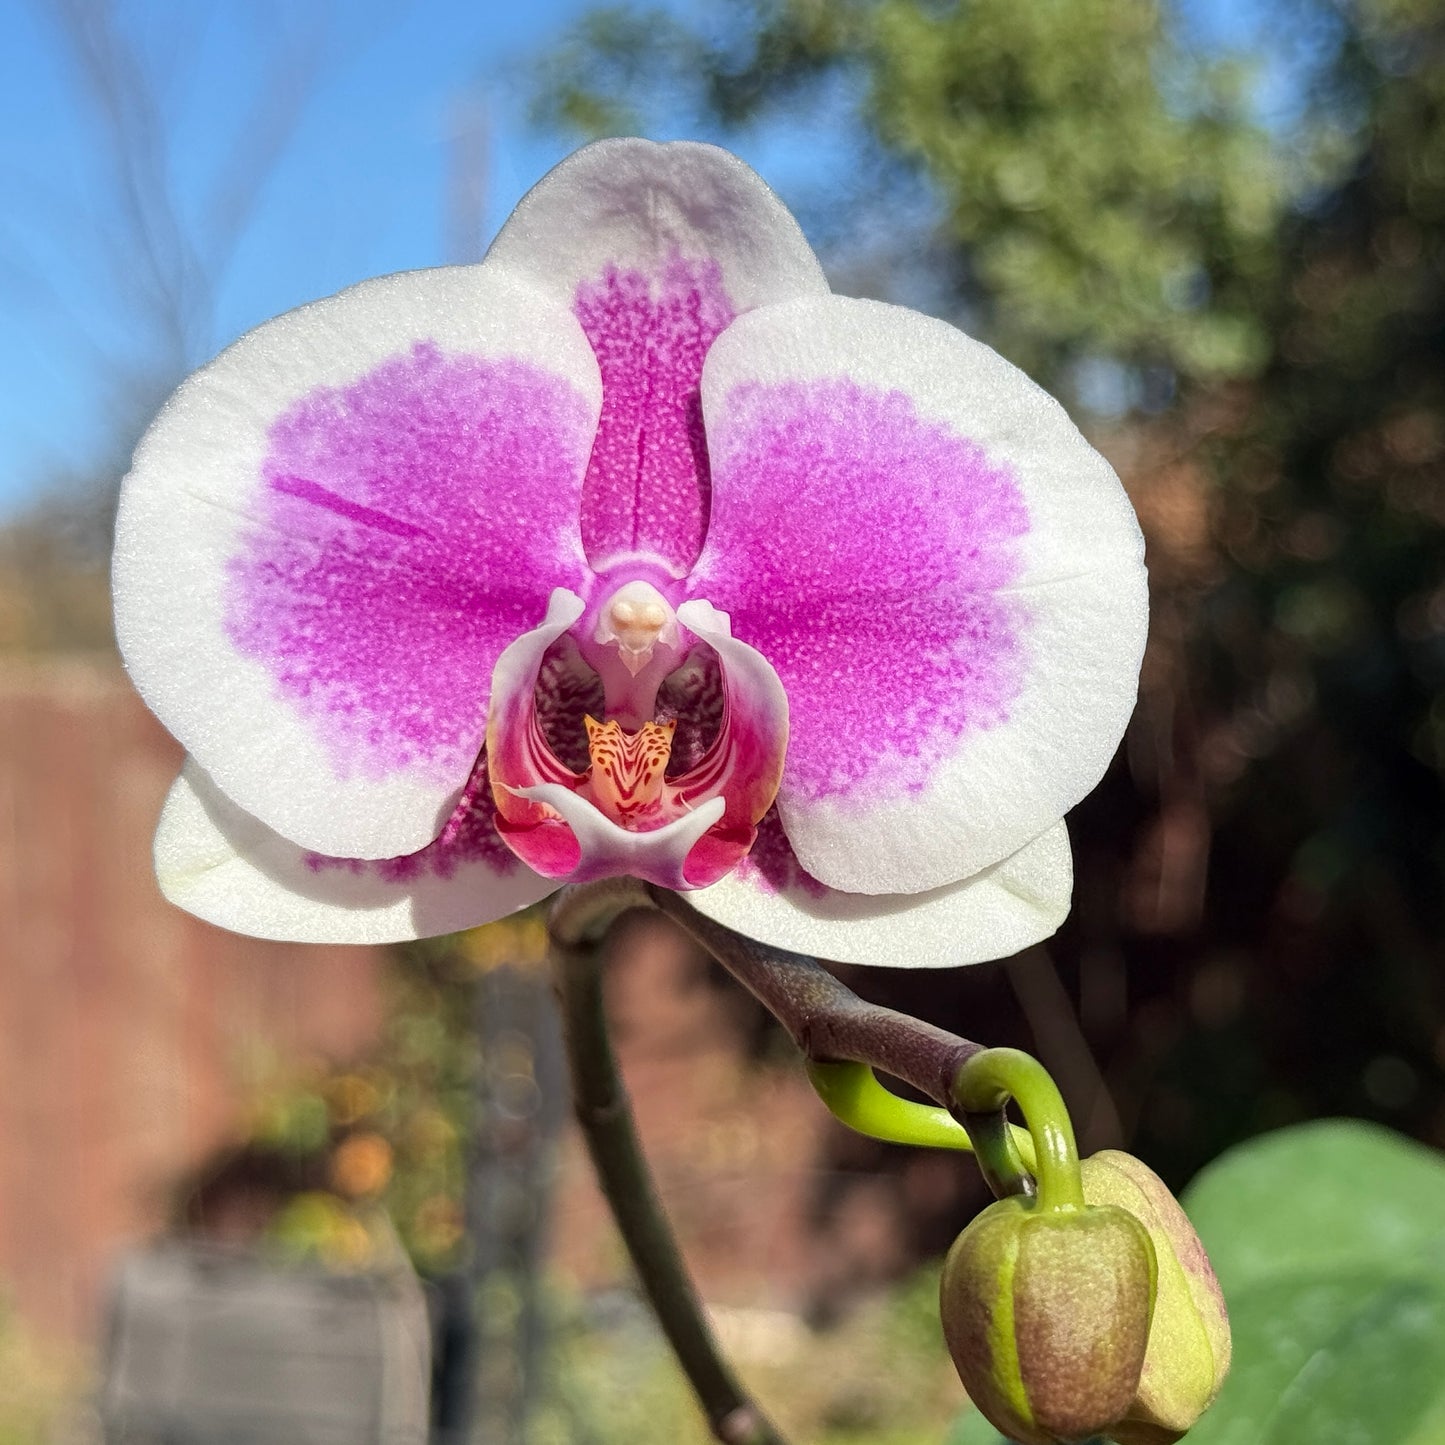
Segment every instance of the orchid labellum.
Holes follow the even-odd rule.
[[[795,221],[751,170],[711,146],[620,140],[589,146],[559,166],[522,201],[481,264],[380,278],[262,325],[185,383],[143,439],[121,500],[115,568],[117,631],[135,685],[190,753],[161,820],[155,855],[163,892],[199,916],[241,932],[300,940],[387,941],[460,929],[533,903],[564,882],[627,874],[691,894],[700,911],[768,942],[834,959],[944,965],[1002,955],[1049,934],[1067,912],[1072,870],[1062,815],[1099,780],[1133,704],[1147,613],[1140,533],[1119,481],[1051,398],[995,353],[942,322],[898,307],[832,295]]]

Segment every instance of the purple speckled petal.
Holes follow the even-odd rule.
[[[681,577],[698,557],[707,528],[711,487],[700,400],[702,365],[708,348],[734,315],[715,262],[690,262],[674,256],[657,276],[609,266],[601,277],[578,287],[574,310],[598,358],[603,382],[602,414],[583,489],[581,527],[586,554],[599,569],[631,553],[653,554]]]
[[[596,352],[604,382],[604,408],[583,497],[582,532],[588,556],[599,569],[627,554],[650,554],[681,577],[697,557],[707,526],[710,486],[698,395],[703,358],[712,341],[736,314],[787,298],[827,293],[821,269],[790,214],[754,172],[730,154],[708,145],[617,139],[586,147],[562,163],[525,197],[488,252],[488,264],[510,269],[573,309]]]
[[[555,888],[555,882],[538,877],[507,849],[492,828],[489,790],[480,772],[438,840],[412,857],[380,861],[320,858],[304,851],[235,806],[194,762],[189,760],[166,802],[156,840],[157,877],[166,898],[209,922],[253,936],[307,942],[382,944],[451,932],[488,922],[539,901]]]
[[[997,355],[943,323],[880,304],[832,297],[769,306],[741,318],[716,341],[705,366],[703,400],[712,460],[713,504],[707,544],[687,586],[731,613],[734,633],[770,660],[788,693],[792,735],[777,807],[792,845],[810,873],[830,886],[863,893],[923,892],[977,873],[1042,834],[1096,782],[1118,741],[1134,700],[1147,608],[1139,529],[1118,480],[1049,397]]]
[[[1007,858],[960,882],[925,892],[870,896],[827,889],[805,871],[792,852],[775,812],[765,818],[752,853],[734,873],[711,887],[691,893],[688,901],[706,916],[774,946],[839,963],[916,967],[949,967],[1005,957],[1050,936],[1067,916],[1072,888],[1071,856],[1064,823],[1058,824]]]
[[[693,585],[703,592],[712,574],[729,578],[727,605],[739,634],[765,653],[783,678],[794,720],[786,774],[789,794],[807,800],[853,794],[863,787],[904,791],[919,788],[965,732],[992,728],[1005,718],[1023,683],[1021,640],[1028,609],[1006,591],[1021,571],[1019,539],[1028,529],[1027,512],[1014,473],[944,426],[921,418],[907,395],[841,378],[738,386],[729,394],[717,442],[724,487],[716,518],[717,544]]]
[[[278,319],[243,339],[185,385],[143,441],[122,498],[116,561],[117,626],[126,660],[143,695],[234,803],[298,845],[332,856],[387,858],[419,851],[445,826],[483,742],[491,668],[508,642],[540,621],[553,586],[578,586],[588,574],[578,528],[581,488],[602,399],[596,360],[573,315],[507,275],[479,266],[385,278]]]
[[[344,388],[317,387],[272,422],[252,522],[231,562],[227,628],[236,648],[273,672],[280,689],[330,747],[338,773],[378,777],[423,768],[451,786],[469,769],[480,745],[491,669],[506,644],[537,621],[553,582],[577,578],[575,452],[568,449],[590,420],[584,402],[567,382],[529,363],[444,354],[433,343],[417,343],[409,353],[386,361]]]

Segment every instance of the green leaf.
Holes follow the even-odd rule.
[[[1445,1276],[1445,1159],[1378,1126],[1347,1120],[1326,1120],[1268,1134],[1228,1152],[1199,1175],[1182,1200],[1209,1253],[1234,1316],[1237,1292],[1255,1282],[1290,1275],[1322,1276],[1332,1272],[1403,1274],[1426,1270]]]
[[[969,1409],[957,1419],[946,1440],[945,1445],[1009,1445],[1008,1441],[975,1409]]]
[[[1438,1154],[1372,1125],[1335,1119],[1282,1130],[1232,1150],[1204,1172],[1183,1198],[1227,1293],[1234,1340],[1233,1369],[1216,1403],[1189,1435],[1190,1445],[1296,1445],[1303,1441],[1337,1441],[1351,1445],[1438,1445],[1445,1434],[1445,1163]]]
[[[1362,1445],[1437,1445],[1445,1415],[1445,1376],[1440,1368],[1445,1337],[1445,1282],[1436,1279],[1410,1280],[1364,1274],[1265,1279],[1240,1292],[1231,1302],[1235,1364],[1218,1400],[1189,1434],[1190,1445],[1298,1445],[1304,1441]]]

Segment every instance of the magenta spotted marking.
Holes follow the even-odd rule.
[[[673,257],[656,277],[610,265],[599,279],[578,286],[573,309],[598,359],[603,385],[602,413],[582,495],[581,532],[588,557],[598,566],[619,554],[655,553],[681,574],[696,560],[707,532],[711,484],[699,393],[703,361],[714,339],[735,317],[716,262]]]
[[[382,860],[341,859],[315,853],[305,854],[305,861],[312,873],[340,869],[359,875],[371,874],[384,882],[403,886],[429,874],[448,880],[466,863],[483,863],[498,874],[510,875],[522,865],[498,835],[495,824],[496,812],[483,754],[477,761],[463,793],[438,838],[419,852]]]
[[[713,421],[714,498],[707,547],[688,588],[732,614],[733,634],[758,649],[776,669],[788,696],[791,726],[783,789],[805,798],[918,790],[966,733],[1000,725],[1023,686],[1028,609],[1005,591],[1022,568],[1019,543],[1030,521],[1012,470],[990,459],[976,443],[918,415],[909,397],[841,378],[776,384],[742,383],[728,394]]]
[[[411,768],[443,781],[465,776],[481,744],[492,667],[503,648],[542,617],[553,586],[577,586],[584,574],[577,523],[582,478],[592,437],[588,404],[566,381],[524,361],[448,354],[424,341],[344,387],[319,386],[292,405],[271,427],[261,486],[250,502],[252,518],[230,567],[227,629],[238,650],[260,662],[325,744],[338,774],[380,778]]]
[[[795,891],[816,899],[826,895],[829,890],[806,870],[798,859],[787,837],[777,810],[773,806],[758,824],[756,838],[749,852],[737,866],[737,874],[769,895]]]

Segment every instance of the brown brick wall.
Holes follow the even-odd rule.
[[[365,1045],[379,1019],[378,951],[276,944],[235,937],[188,917],[160,899],[150,871],[150,841],[162,799],[179,766],[180,751],[136,698],[117,666],[104,660],[0,665],[0,1283],[30,1324],[49,1336],[77,1339],[92,1333],[97,1297],[117,1248],[158,1226],[166,1186],[227,1137],[257,1046],[295,1055],[347,1056]]]

